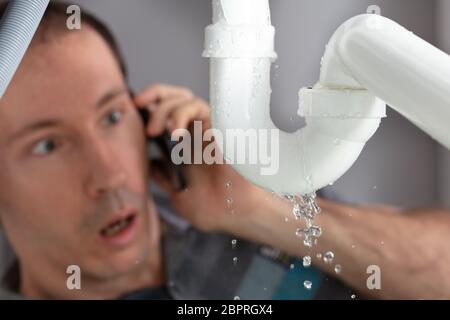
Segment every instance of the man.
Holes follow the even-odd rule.
[[[282,267],[266,259],[256,263],[256,271],[252,272],[253,256],[257,257],[257,246],[241,241],[232,246],[230,237],[195,232],[178,218],[178,229],[165,227],[164,237],[153,198],[148,196],[148,167],[145,146],[145,133],[151,137],[159,136],[167,129],[170,133],[176,128],[186,128],[194,119],[208,121],[209,109],[205,102],[197,98],[187,89],[166,85],[153,86],[131,98],[126,81],[125,67],[114,41],[106,28],[93,17],[84,12],[82,31],[67,31],[66,26],[66,6],[51,3],[31,45],[5,95],[0,102],[0,182],[0,217],[4,231],[17,257],[16,263],[9,267],[3,281],[3,297],[56,298],[226,298],[231,299],[238,294],[249,298],[256,297],[256,293],[275,294],[273,288],[280,280],[274,278],[273,283],[257,281],[263,266],[268,270],[261,274],[269,279],[273,269],[281,275],[285,273],[287,260]],[[184,206],[192,206],[203,223],[210,224],[212,216],[209,206],[225,206],[225,185],[224,181],[223,188],[211,193],[206,182]],[[258,196],[265,193],[254,187],[228,169],[216,178],[231,179],[236,183],[234,190],[244,187]],[[71,266],[78,266],[81,272],[81,290],[69,290],[67,283]],[[151,118],[145,130],[135,105],[151,112]],[[201,176],[186,170],[188,189],[181,192],[187,194]],[[166,212],[168,207],[157,210],[171,222],[178,217]],[[167,188],[164,177],[155,169],[155,177]],[[250,212],[243,201],[242,212]],[[229,215],[217,220],[232,220]],[[260,289],[254,286],[256,282],[263,284]],[[237,210],[240,199],[235,195]],[[200,221],[192,216],[193,223]]]
[[[207,233],[191,230],[184,221],[168,213],[166,219],[179,227],[174,229],[160,223],[153,199],[147,195],[147,170],[144,127],[134,105],[150,110],[152,116],[146,131],[149,136],[159,136],[165,129],[186,128],[195,119],[209,122],[206,104],[186,89],[163,85],[151,87],[132,98],[129,94],[119,53],[108,31],[93,18],[84,14],[82,31],[73,32],[65,30],[65,8],[52,4],[7,92],[0,102],[0,217],[4,231],[17,257],[17,264],[9,268],[3,284],[4,297],[57,298],[231,298],[235,295],[244,298],[275,298],[350,297],[351,293],[337,282],[310,268],[301,268],[297,261],[284,258],[281,253],[239,239],[236,245],[223,232],[281,249],[297,257],[333,250],[336,258],[332,265],[315,260],[321,269],[332,275],[335,262],[344,267],[337,276],[362,294],[382,298],[443,298],[448,296],[450,283],[446,276],[450,264],[445,242],[450,226],[447,214],[441,211],[414,212],[405,217],[391,208],[363,208],[347,206],[320,199],[323,212],[317,219],[325,231],[314,250],[306,250],[294,233],[299,224],[291,218],[291,206],[289,202],[251,185],[225,165],[207,165],[186,166],[183,171],[188,187],[180,192],[157,170],[150,170],[152,175],[169,195],[172,204],[192,225]],[[383,273],[382,290],[368,290],[366,268],[377,264]],[[67,267],[77,265],[81,271],[81,290],[70,290],[67,285]],[[313,280],[313,290],[303,289],[303,280]],[[226,199],[232,196],[234,214],[230,214]]]

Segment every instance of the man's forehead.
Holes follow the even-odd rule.
[[[109,48],[99,35],[94,32],[86,32],[73,36],[65,36],[58,40],[48,44],[36,45],[29,50],[4,96],[0,101],[0,127],[10,130],[23,123],[42,118],[65,116],[92,109],[99,99],[112,91],[125,88],[124,80],[114,56]]]

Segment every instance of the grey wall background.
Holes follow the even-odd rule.
[[[277,31],[276,49],[279,55],[278,67],[273,69],[272,118],[281,128],[292,131],[302,126],[302,121],[296,117],[298,88],[313,84],[318,80],[320,60],[327,42],[335,29],[344,21],[354,15],[364,13],[370,4],[380,5],[382,15],[393,19],[432,43],[437,44],[439,23],[435,22],[447,12],[446,19],[450,19],[449,0],[379,0],[375,1],[355,0],[271,0],[272,19]],[[211,0],[78,0],[71,3],[78,3],[98,15],[110,25],[118,37],[129,65],[132,86],[138,89],[155,82],[164,82],[187,86],[204,98],[208,99],[208,61],[202,57],[204,27],[211,22]],[[358,202],[381,202],[404,206],[419,206],[436,205],[439,199],[449,204],[450,198],[439,188],[450,182],[450,177],[442,178],[437,165],[442,162],[450,163],[450,157],[429,138],[393,111],[389,109],[388,118],[384,120],[379,131],[367,145],[359,160],[349,172],[332,187],[341,197]],[[450,30],[448,25],[443,29]]]
[[[450,208],[450,151],[441,147],[438,154],[438,167],[440,171],[438,178],[438,196],[443,205]],[[438,3],[437,35],[438,43],[444,51],[450,54],[450,0],[439,0]]]

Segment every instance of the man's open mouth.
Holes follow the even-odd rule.
[[[138,211],[134,210],[125,210],[127,211],[122,211],[122,213],[115,216],[106,226],[101,229],[99,233],[100,237],[103,241],[109,245],[122,247],[127,245],[133,242],[136,238],[138,234],[139,218]]]
[[[133,214],[130,214],[124,218],[115,221],[111,223],[106,227],[102,229],[100,233],[104,237],[113,237],[119,234],[132,224],[136,217],[136,213],[131,213]]]

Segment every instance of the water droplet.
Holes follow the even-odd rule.
[[[277,65],[276,63],[274,66],[275,69],[278,69],[279,67],[278,63]]]
[[[295,265],[294,264],[290,264],[290,268],[291,270],[294,269]]]
[[[289,220],[286,216],[284,219],[285,222],[289,222]]]
[[[312,287],[312,282],[308,280],[305,280],[303,284],[305,289],[310,290]]]
[[[303,259],[303,266],[306,268],[310,266],[311,264],[311,257],[309,256],[304,256]]]
[[[373,189],[377,189],[377,188],[376,184],[374,187],[373,185]]]
[[[240,300],[240,297],[239,296],[235,296],[234,299],[235,300]]]
[[[384,241],[381,241],[381,245],[384,245]]]
[[[329,251],[325,253],[323,257],[323,261],[328,264],[329,264],[333,261],[334,257],[334,253],[330,251]]]
[[[320,227],[316,226],[311,226],[313,227],[310,227],[308,231],[309,231],[310,235],[314,237],[320,237],[322,234],[322,229]]]
[[[337,264],[334,269],[335,273],[338,274],[341,272],[342,268],[340,264]]]
[[[297,203],[295,203],[293,207],[293,214],[296,220],[297,220],[301,219],[302,215],[302,213]]]
[[[322,254],[321,253],[317,253],[316,255],[317,259],[322,259]]]
[[[314,219],[315,215],[321,212],[321,210],[316,201],[316,196],[314,192],[310,194],[302,195],[301,196],[289,195],[285,196],[292,204],[292,212],[296,220],[305,220],[306,228],[299,228],[295,231],[297,236],[303,238],[303,244],[307,247],[311,248],[315,244],[317,243],[317,238],[321,236],[322,232],[321,228],[314,225]],[[305,177],[306,181],[311,181],[312,176],[308,175]]]
[[[356,245],[354,243],[351,247],[353,248],[351,249],[355,249],[356,247]]]
[[[356,297],[355,293],[354,295],[353,293],[351,296],[351,299],[355,299]]]
[[[233,257],[233,263],[236,267],[238,260],[238,258],[237,257]]]
[[[334,184],[334,182],[330,182],[329,185],[329,186],[333,186]]]
[[[236,249],[237,242],[236,238],[235,240],[234,238],[231,242],[233,250],[235,247]]]
[[[296,236],[300,237],[304,238],[302,237],[306,238],[308,236],[308,232],[305,230],[301,228],[298,228],[296,232]]]
[[[232,186],[232,183],[233,182],[229,181],[226,183],[226,186],[229,190]]]
[[[233,203],[233,198],[231,197],[230,196],[227,200],[227,205],[230,207]]]
[[[313,245],[313,239],[309,237],[307,238],[305,238],[303,242],[304,246],[309,247],[307,248],[311,248]]]

